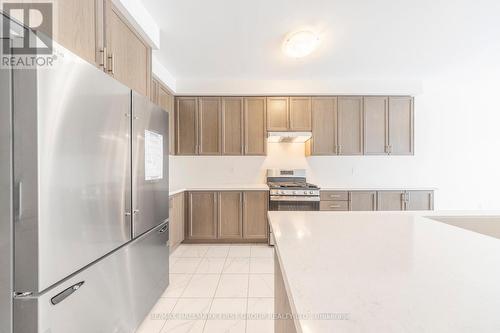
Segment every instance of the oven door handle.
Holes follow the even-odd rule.
[[[320,201],[320,197],[318,196],[270,196],[270,201],[294,202],[318,202]]]

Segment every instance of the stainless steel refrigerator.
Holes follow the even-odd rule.
[[[88,63],[54,43],[57,62],[53,68],[0,70],[1,97],[0,190],[0,245],[2,270],[0,274],[0,332],[31,333],[87,333],[134,332],[168,284],[168,116],[166,112]]]

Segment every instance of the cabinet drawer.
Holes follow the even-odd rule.
[[[320,198],[323,202],[323,200],[328,201],[326,200],[341,201],[347,201],[349,196],[347,191],[321,191],[320,194]]]
[[[320,204],[320,210],[323,211],[348,211],[349,209],[348,205],[348,201],[321,201]]]

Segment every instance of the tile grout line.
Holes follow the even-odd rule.
[[[213,295],[212,296],[209,309],[207,313],[207,315],[209,314],[212,308],[216,293],[218,289],[222,275],[222,270],[221,273],[219,275],[219,279]],[[227,261],[228,255],[230,250],[230,246],[227,252],[223,266],[224,269],[225,264]],[[205,319],[205,323],[204,321],[202,332],[204,332],[208,321],[208,319]],[[208,249],[207,252],[208,254]]]
[[[245,333],[247,332],[248,326],[248,310],[249,300],[250,282],[250,275],[251,265],[252,247],[254,246],[251,246],[250,249],[250,255],[249,262],[247,280],[248,278],[247,287],[247,293],[246,304],[245,323]]]
[[[189,275],[191,275],[179,296],[177,297],[174,305],[169,313],[170,315],[172,312],[175,308],[183,294],[184,294],[185,290],[194,277],[194,273],[193,273]],[[168,320],[165,320],[161,328],[158,333],[161,333],[166,325]],[[195,270],[195,273],[201,263],[201,259]],[[179,258],[180,257],[176,258],[179,259]],[[188,274],[190,273],[185,273]]]

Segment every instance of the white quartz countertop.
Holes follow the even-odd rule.
[[[270,188],[265,184],[220,184],[222,185],[208,186],[200,186],[174,190],[170,190],[169,193],[170,196],[186,191],[266,191]]]
[[[425,212],[269,212],[269,219],[276,242],[275,247],[284,277],[293,312],[299,314],[317,314],[322,313],[347,314],[347,320],[316,320],[311,316],[295,321],[299,332],[309,333],[330,332],[441,332],[500,332],[500,240],[424,217],[441,214]],[[456,215],[452,212],[443,212],[444,217]]]

